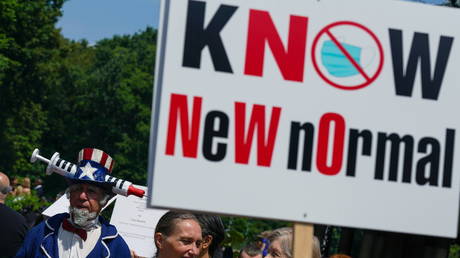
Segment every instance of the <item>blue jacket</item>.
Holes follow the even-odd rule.
[[[63,220],[69,217],[69,213],[62,213],[56,215],[37,225],[29,231],[21,248],[16,255],[16,257],[54,257],[59,258],[57,242],[59,228]],[[118,233],[115,227],[99,216],[99,220],[101,224],[101,236],[95,247],[87,257],[89,258],[96,257],[131,257],[129,249],[126,243]]]

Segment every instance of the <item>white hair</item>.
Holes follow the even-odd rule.
[[[292,258],[293,256],[293,229],[290,227],[285,227],[283,228],[279,228],[272,231],[268,237],[271,243],[272,242],[276,240],[280,240],[280,245],[284,253],[288,258]],[[313,258],[321,258],[320,245],[318,238],[315,236],[313,236],[313,244],[312,242],[313,248]]]

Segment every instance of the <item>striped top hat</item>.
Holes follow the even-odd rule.
[[[106,181],[106,176],[111,173],[114,163],[114,161],[108,154],[101,150],[93,148],[84,148],[79,152],[78,161],[78,169],[73,178],[70,178],[73,183],[91,183],[96,184],[102,187],[107,188],[112,187],[113,183]]]

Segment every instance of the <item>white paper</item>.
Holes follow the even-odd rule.
[[[119,196],[114,207],[110,223],[116,226],[118,231],[127,243],[130,249],[135,251],[138,256],[145,257],[153,257],[156,251],[156,248],[154,242],[154,233],[157,222],[163,214],[167,212],[167,210],[157,209],[147,209],[147,197],[141,198],[134,196],[125,197],[123,196]],[[137,187],[146,190],[146,187],[140,186],[135,186]]]
[[[69,211],[69,207],[70,203],[65,194],[64,194],[57,200],[46,209],[42,212],[42,215],[49,217],[51,217],[57,214],[67,212]]]

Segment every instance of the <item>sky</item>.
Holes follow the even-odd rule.
[[[157,28],[159,16],[159,6],[160,0],[69,0],[64,3],[63,10],[63,15],[58,22],[57,27],[61,28],[63,35],[68,38],[74,40],[87,39],[92,45],[99,40],[117,35],[133,34],[143,30],[148,26]]]
[[[63,9],[63,15],[56,26],[61,28],[64,36],[70,39],[76,40],[87,39],[90,44],[94,44],[99,40],[106,38],[110,38],[116,35],[132,34],[144,30],[147,26],[151,26],[157,29],[159,16],[159,8],[160,0],[69,0],[65,2]],[[405,0],[408,1],[421,2],[439,4],[446,0]]]
[[[411,0],[414,2],[421,2],[431,4],[441,4],[446,2],[448,0]],[[412,1],[410,0],[404,0],[407,1]]]

